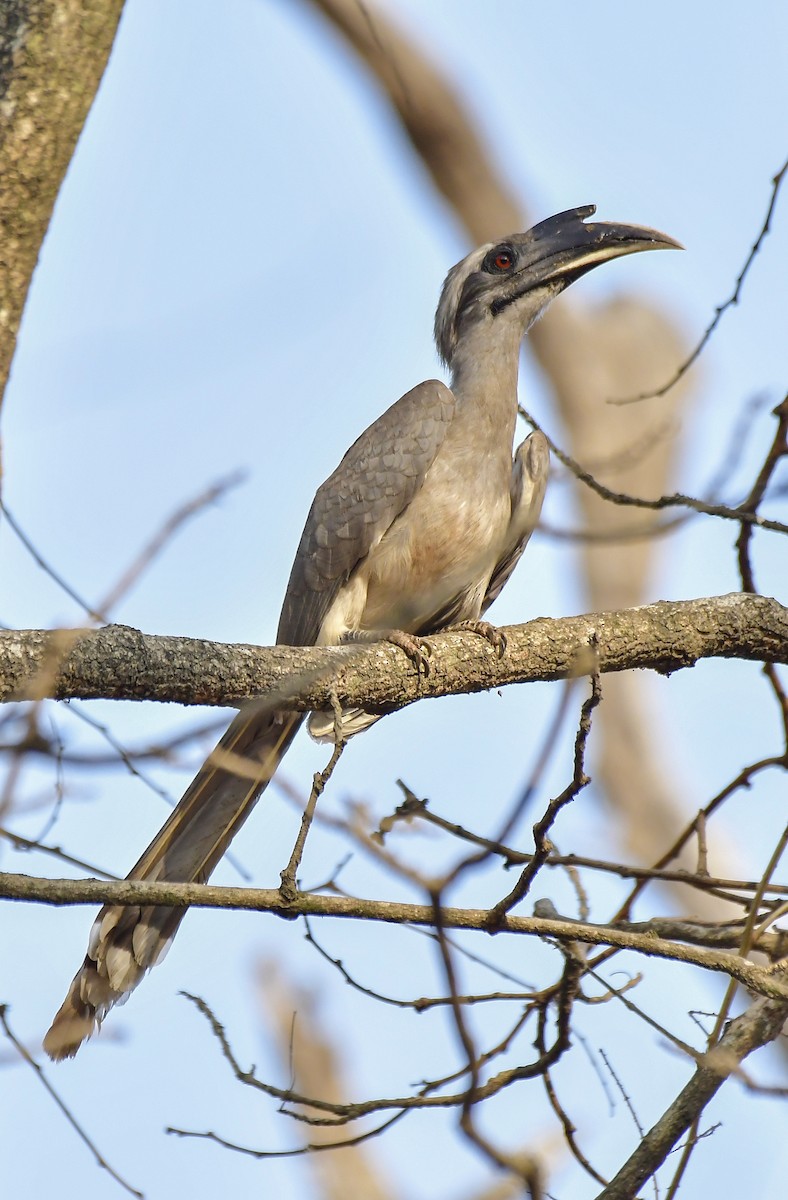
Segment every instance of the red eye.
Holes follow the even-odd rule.
[[[508,252],[502,251],[497,254],[494,259],[494,266],[501,271],[507,271],[513,266],[513,256]]]

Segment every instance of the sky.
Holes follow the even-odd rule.
[[[291,560],[314,491],[362,429],[412,385],[441,371],[431,341],[433,311],[445,271],[469,249],[364,68],[307,3],[252,0],[200,1],[128,0],[112,59],[57,204],[28,301],[3,414],[5,502],[40,551],[90,603],[98,603],[170,511],[238,468],[246,479],[182,530],[112,615],[147,632],[270,644]],[[601,217],[661,227],[687,246],[685,255],[634,256],[578,284],[587,303],[635,289],[675,314],[692,343],[730,292],[766,212],[773,176],[786,158],[788,12],[781,3],[538,5],[519,0],[390,0],[385,6],[444,69],[476,116],[495,159],[536,218],[593,201]],[[169,957],[74,1063],[47,1072],[113,1167],[150,1198],[316,1194],[303,1160],[255,1160],[163,1134],[166,1126],[217,1130],[237,1142],[274,1149],[296,1145],[299,1131],[232,1079],[205,1024],[180,991],[202,994],[227,1027],[240,1058],[285,1085],[288,1073],[271,1046],[255,983],[261,958],[274,958],[320,996],[321,1019],[341,1033],[353,1097],[403,1093],[419,1078],[448,1072],[458,1063],[446,1014],[380,1013],[321,963],[297,927],[263,917],[190,913]],[[537,685],[413,706],[352,742],[324,799],[327,813],[359,800],[383,816],[399,802],[398,777],[457,822],[490,831],[524,782],[558,700],[554,687]],[[686,417],[679,487],[696,493],[713,474],[744,406],[756,396],[772,407],[785,395],[788,200],[783,194],[738,306],[726,314],[698,370],[700,401]],[[754,668],[710,663],[650,685],[671,719],[670,750],[689,815],[750,758],[779,746],[774,711]],[[0,1095],[0,1153],[9,1194],[116,1197],[122,1190],[97,1167],[29,1069],[7,1066]],[[83,956],[91,910],[6,906],[0,917],[0,977],[16,1035],[35,1047]],[[67,801],[48,840],[123,875],[167,814],[162,798],[120,769],[66,776]],[[740,1194],[772,1200],[785,1176],[784,1110],[730,1087],[708,1118],[726,1126],[692,1162],[685,1195]],[[417,1200],[464,1197],[489,1178],[483,1162],[455,1136],[451,1115],[411,1118],[371,1150],[400,1195]],[[440,988],[431,954],[409,930],[363,930],[325,926],[325,946],[366,982],[392,994],[419,995]],[[584,597],[566,544],[537,537],[491,616],[500,624],[582,611]],[[731,529],[699,521],[666,544],[650,598],[688,598],[737,588]],[[647,1037],[649,1080],[637,1079],[644,1034],[608,1004],[581,1016],[589,1043],[614,1046],[648,1125],[685,1079],[684,1064]],[[20,628],[80,623],[84,615],[34,564],[4,525],[0,530],[0,622]],[[634,1134],[620,1099],[614,1110],[592,1068],[575,1057],[556,1077],[573,1094],[581,1136],[603,1171],[621,1163]],[[298,815],[271,789],[234,848],[256,884],[274,886],[294,838]],[[172,706],[91,704],[82,708],[129,745],[191,726],[195,715]],[[756,870],[782,821],[779,782],[768,781],[733,804],[729,820],[748,831],[742,851]],[[556,1147],[545,1104],[526,1091],[493,1106],[487,1119],[509,1142]],[[561,848],[609,857],[615,837],[593,786],[560,825]],[[712,1010],[720,992],[705,978],[650,963],[639,1001],[658,1009],[678,978],[697,1010]],[[52,773],[29,769],[15,831],[35,837],[53,807]],[[302,868],[307,885],[329,878],[347,848],[333,833],[316,830]],[[419,898],[356,855],[341,880],[350,891]],[[302,795],[327,755],[301,735],[283,771]],[[762,414],[745,445],[731,500],[761,460],[774,428]],[[762,591],[777,595],[786,575],[776,547],[757,541],[756,565]],[[550,428],[559,429],[549,395],[526,358],[522,394]],[[552,1192],[582,1200],[597,1188],[558,1157]],[[497,940],[488,954],[529,980],[551,951],[528,943],[515,967]],[[104,744],[67,709],[56,718],[70,748],[98,751]],[[415,862],[436,870],[455,852],[423,835],[405,843]],[[2,869],[59,875],[59,862],[2,848]],[[176,798],[195,762],[149,772]],[[475,878],[457,901],[485,903],[496,880]],[[570,523],[565,491],[554,489],[547,516]],[[607,912],[613,886],[595,881],[591,897]],[[572,904],[563,880],[550,876],[551,900]],[[698,1037],[689,1016],[675,1014],[676,1030]],[[753,1069],[774,1076],[778,1066],[763,1055]],[[545,788],[564,786],[559,761]],[[216,881],[240,882],[227,863]],[[478,1018],[486,1037],[497,1018]]]

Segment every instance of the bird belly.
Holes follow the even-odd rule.
[[[508,488],[497,490],[494,497],[481,495],[473,486],[463,487],[453,478],[451,487],[423,488],[370,553],[361,569],[366,581],[366,600],[361,619],[364,630],[395,628],[415,633],[431,626],[432,618],[450,609],[452,615],[440,625],[477,617],[509,523],[511,509]]]

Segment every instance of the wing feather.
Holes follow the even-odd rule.
[[[310,645],[317,640],[324,618],[341,588],[410,502],[422,484],[451,424],[456,404],[453,394],[442,382],[430,379],[408,392],[369,427],[349,449],[336,469],[318,490],[309,513],[293,565],[280,619],[277,640],[281,644]]]
[[[491,577],[480,611],[484,613],[499,595],[520,560],[539,518],[546,488],[549,470],[549,448],[543,433],[536,431],[526,438],[518,448],[514,459],[511,488],[512,516],[505,545]]]

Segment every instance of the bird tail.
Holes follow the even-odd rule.
[[[255,700],[243,707],[202,767],[169,818],[127,877],[131,880],[206,882],[272,777],[301,724],[304,714],[277,710]],[[42,1044],[49,1057],[57,1061],[75,1055],[83,1041],[95,1032],[112,1006],[125,1001],[147,971],[164,957],[187,909],[148,905],[105,905],[92,925],[87,955]]]

